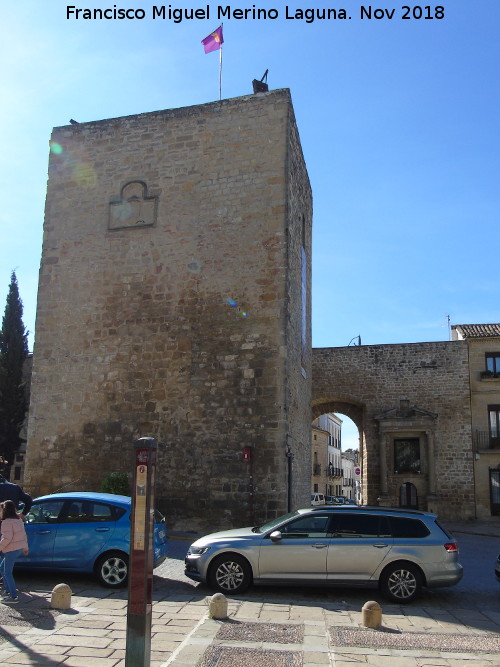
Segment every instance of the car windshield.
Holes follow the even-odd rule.
[[[272,529],[286,520],[299,515],[299,511],[295,511],[288,514],[279,517],[275,519],[260,526],[256,526],[251,530],[256,533],[261,533],[266,532]]]

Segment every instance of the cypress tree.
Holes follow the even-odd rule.
[[[27,403],[23,378],[23,366],[28,354],[27,332],[22,321],[23,307],[19,294],[16,273],[12,272],[0,336],[0,455],[12,466],[15,454],[21,443],[19,436],[21,427],[24,420],[27,408]]]

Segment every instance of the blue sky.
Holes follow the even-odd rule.
[[[402,343],[448,339],[447,314],[453,323],[498,322],[500,174],[499,104],[500,4],[497,0],[446,0],[443,19],[403,19],[402,5],[385,0],[371,4],[372,8],[395,10],[393,19],[360,19],[360,6],[371,6],[356,0],[289,2],[289,15],[299,8],[345,8],[351,19],[305,21],[285,18],[286,1],[232,3],[231,8],[275,8],[278,19],[224,19],[222,97],[234,97],[252,92],[251,81],[269,69],[269,88],[290,88],[314,197],[313,250],[313,346],[344,346],[360,334],[363,344]],[[218,99],[219,52],[205,54],[200,41],[219,25],[216,3],[209,3],[211,19],[184,20],[180,23],[151,19],[153,3],[147,0],[105,2],[85,0],[76,7],[144,9],[145,20],[75,20],[66,18],[67,0],[2,0],[0,7],[0,58],[2,82],[0,174],[1,180],[0,308],[5,303],[11,270],[16,269],[27,328],[34,333],[49,141],[52,126],[67,125],[71,117],[81,122],[209,102]],[[205,9],[207,3],[171,2],[172,8]]]

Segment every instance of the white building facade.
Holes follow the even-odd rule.
[[[328,413],[320,416],[312,422],[312,444],[313,470],[311,491],[323,493],[328,496],[342,495],[343,482],[342,475],[341,433],[342,421],[336,414]]]

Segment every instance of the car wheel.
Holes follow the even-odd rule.
[[[128,556],[121,552],[110,552],[101,556],[96,563],[95,569],[98,580],[104,586],[112,588],[118,588],[125,585],[128,577]]]
[[[226,554],[216,558],[210,567],[208,580],[211,587],[225,594],[232,594],[244,592],[250,586],[252,579],[251,567],[246,559],[235,554]]]
[[[380,581],[380,589],[383,595],[390,601],[402,604],[411,602],[419,595],[422,585],[422,576],[420,570],[415,566],[409,563],[396,563],[384,569]]]

